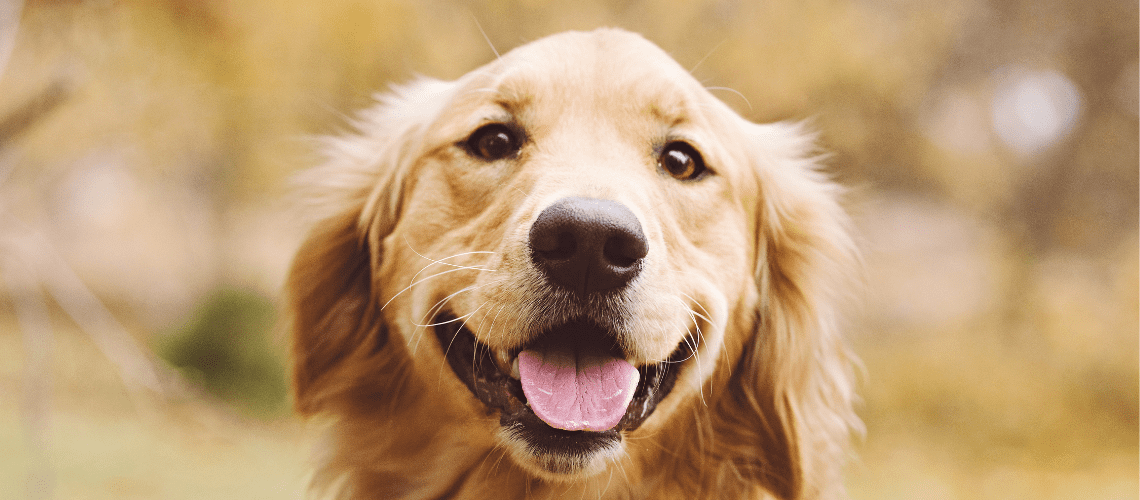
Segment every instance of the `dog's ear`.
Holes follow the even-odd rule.
[[[852,429],[862,428],[852,409],[853,389],[852,359],[838,332],[837,306],[849,289],[858,258],[849,231],[849,220],[839,202],[840,188],[819,171],[814,152],[814,138],[799,126],[786,124],[745,125],[757,184],[756,281],[759,291],[756,330],[732,376],[729,415],[740,424],[725,426],[743,434],[731,437],[758,449],[751,463],[737,463],[738,470],[758,480],[780,498],[831,498],[843,496],[843,492],[829,489],[842,486],[841,466]]]
[[[386,332],[378,320],[376,299],[372,289],[369,250],[358,228],[358,217],[350,213],[337,218],[323,221],[312,232],[295,257],[286,285],[292,332],[293,391],[296,409],[304,415],[318,411],[332,388],[324,380],[340,363],[368,344],[380,349],[386,341]]]
[[[352,360],[377,356],[387,343],[387,332],[381,316],[382,294],[374,277],[382,258],[384,241],[397,222],[408,171],[420,146],[418,139],[439,112],[451,83],[422,79],[378,97],[379,104],[361,114],[355,125],[358,133],[325,140],[326,164],[297,176],[306,216],[316,221],[294,259],[285,285],[291,330],[294,402],[301,414],[315,414],[334,396],[352,388],[352,382],[362,374],[354,371]],[[383,370],[383,363],[369,363],[370,370]]]

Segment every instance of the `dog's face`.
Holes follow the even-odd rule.
[[[793,410],[781,377],[805,377],[803,366],[761,367],[783,343],[813,345],[819,331],[761,333],[764,322],[802,322],[821,278],[796,274],[817,255],[846,244],[830,189],[797,160],[807,142],[783,128],[760,129],[733,114],[664,53],[639,36],[610,30],[557,35],[520,48],[454,82],[421,82],[400,92],[362,121],[362,137],[334,141],[334,161],[319,173],[333,212],[298,255],[290,281],[293,300],[298,405],[302,410],[334,413],[355,430],[386,424],[384,432],[416,434],[424,426],[448,427],[471,449],[502,450],[524,471],[544,480],[571,481],[588,478],[644,454],[628,443],[702,423],[700,415],[748,402],[724,402],[757,393],[772,395],[775,402],[752,402],[772,412],[768,438],[789,463],[774,466],[797,475],[799,455],[787,413]],[[845,241],[808,248],[829,235]],[[731,389],[732,384],[772,384],[764,387]],[[361,443],[341,445],[361,455]]]
[[[465,385],[478,402],[501,413],[497,437],[519,463],[541,474],[570,477],[596,473],[623,448],[622,433],[663,422],[679,403],[700,398],[699,389],[726,351],[724,331],[730,306],[754,296],[750,273],[754,213],[745,206],[740,186],[755,184],[736,166],[742,164],[712,131],[729,127],[702,107],[716,105],[679,66],[641,40],[571,36],[567,43],[539,44],[511,54],[458,83],[451,99],[425,133],[422,158],[414,168],[399,221],[385,240],[379,282],[398,286],[420,282],[388,305],[393,323],[404,322],[419,367],[450,366]],[[563,376],[528,367],[526,352],[540,367],[566,357]],[[535,392],[562,388],[556,400],[537,405]],[[627,365],[636,369],[637,381],[613,381]],[[594,398],[602,388],[618,393],[613,400]],[[586,373],[589,354],[598,372]]]

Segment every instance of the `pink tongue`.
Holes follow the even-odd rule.
[[[586,352],[580,349],[561,350],[548,348],[544,350],[523,350],[518,357],[520,381],[529,405],[538,417],[552,427],[567,430],[605,431],[614,427],[623,417],[636,389],[640,375],[629,362],[602,352]]]

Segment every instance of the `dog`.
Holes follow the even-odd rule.
[[[343,498],[765,498],[796,499],[844,497],[842,470],[858,420],[853,411],[853,358],[840,333],[839,304],[849,293],[858,258],[838,186],[821,173],[814,138],[798,124],[751,124],[713,96],[667,54],[639,35],[615,29],[556,34],[524,45],[452,82],[423,78],[392,89],[355,120],[353,133],[326,139],[327,162],[299,176],[314,225],[295,256],[286,284],[295,407],[302,416],[326,416],[330,438],[313,488]]]

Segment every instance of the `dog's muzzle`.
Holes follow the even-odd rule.
[[[669,359],[636,367],[632,366],[612,325],[624,323],[626,310],[613,298],[631,285],[641,272],[649,249],[641,224],[630,209],[616,201],[567,196],[542,209],[529,231],[530,258],[554,292],[535,300],[565,300],[567,304],[546,304],[550,309],[577,310],[583,315],[533,333],[525,344],[495,355],[457,316],[447,311],[435,317],[435,332],[451,368],[477,398],[490,409],[500,411],[500,425],[513,436],[524,441],[535,456],[585,457],[621,441],[621,432],[636,430],[672,389],[683,361],[692,354],[693,338],[680,342]],[[514,360],[510,370],[495,358]]]
[[[658,405],[672,390],[683,362],[692,355],[691,346],[695,340],[687,338],[679,344],[669,359],[637,367],[638,379],[634,392],[615,426],[601,431],[559,429],[552,426],[537,415],[523,388],[519,374],[506,371],[495,361],[491,348],[477,340],[464,323],[451,313],[443,313],[436,317],[434,332],[454,373],[489,410],[500,412],[500,425],[510,433],[528,443],[528,448],[537,455],[584,456],[621,441],[621,432],[635,430],[651,415]],[[511,356],[516,358],[521,352],[531,349],[550,349],[552,344],[575,343],[579,345],[592,344],[597,350],[608,346],[616,356],[623,356],[615,348],[609,333],[588,322],[572,321],[544,332],[527,345],[513,351]]]

